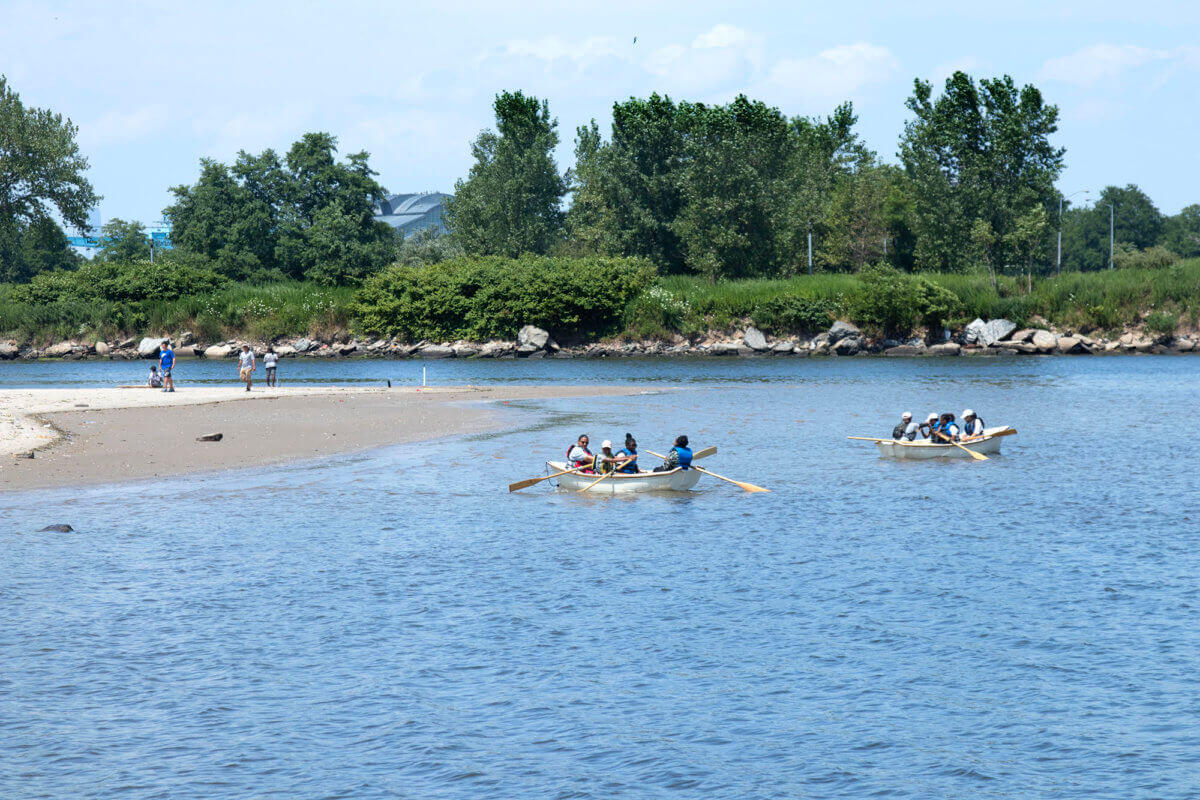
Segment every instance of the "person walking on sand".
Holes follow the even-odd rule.
[[[173,366],[175,358],[174,352],[171,346],[170,340],[164,340],[160,345],[159,371],[163,386],[162,392],[175,392],[173,380]]]
[[[240,378],[246,385],[245,392],[250,392],[252,383],[252,374],[256,369],[256,363],[254,355],[248,345],[243,344],[241,352],[239,356],[239,374]]]
[[[278,357],[274,350],[273,346],[268,346],[263,358],[267,386],[272,388],[276,386],[276,370]]]

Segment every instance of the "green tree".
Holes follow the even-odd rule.
[[[447,202],[445,215],[448,226],[469,254],[518,256],[523,253],[544,254],[561,238],[564,218],[561,202],[567,191],[569,175],[559,175],[552,152],[558,143],[557,121],[550,117],[548,103],[518,91],[498,94],[493,103],[498,132],[483,131],[472,145],[473,165],[466,180],[455,183],[455,196]]]
[[[1058,108],[1045,103],[1040,92],[1032,84],[1018,88],[1009,76],[978,82],[959,70],[946,81],[942,95],[933,99],[931,83],[917,79],[906,105],[915,117],[906,124],[899,153],[911,183],[915,201],[917,237],[915,256],[918,268],[942,271],[965,271],[970,265],[971,231],[976,219],[988,221],[996,235],[993,262],[1001,264],[1020,261],[1024,254],[1013,249],[1020,236],[1015,236],[1018,219],[1026,219],[1035,205],[1047,210],[1063,163],[1064,149],[1052,147],[1049,137],[1057,131]]]
[[[1124,187],[1106,186],[1093,206],[1067,210],[1063,216],[1063,257],[1066,268],[1081,271],[1091,271],[1109,267],[1110,253],[1110,212],[1114,245],[1127,244],[1140,251],[1159,243],[1165,228],[1163,217],[1148,196],[1135,185],[1130,184]]]
[[[151,248],[144,226],[139,221],[126,221],[119,218],[112,218],[102,226],[99,251],[97,257],[102,261],[126,263],[143,260],[150,260]]]
[[[248,188],[238,182],[225,165],[209,159],[201,159],[201,176],[194,186],[178,186],[171,188],[177,201],[163,212],[172,222],[172,244],[177,248],[202,255],[216,263],[218,271],[236,279],[246,279],[258,269],[274,267],[274,231],[271,208]]]
[[[1020,263],[1025,263],[1028,281],[1027,291],[1032,291],[1032,277],[1034,261],[1039,251],[1044,245],[1049,228],[1048,214],[1043,206],[1033,206],[1027,212],[1017,219],[1013,227],[1005,236],[1005,244],[1009,253]]]
[[[41,218],[30,223],[23,233],[22,240],[23,259],[26,269],[26,275],[22,280],[27,280],[40,273],[76,269],[83,259],[70,248],[66,235],[60,226],[51,219]]]
[[[48,217],[52,206],[67,224],[79,228],[86,227],[88,213],[100,200],[84,175],[89,165],[75,140],[78,130],[70,120],[48,110],[25,107],[17,93],[10,88],[5,77],[0,74],[0,220],[19,220],[29,223]]]
[[[1165,218],[1161,240],[1161,245],[1185,258],[1191,258],[1200,256],[1200,204],[1193,204],[1182,209],[1179,214]]]

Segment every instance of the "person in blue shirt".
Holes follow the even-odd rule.
[[[689,441],[687,435],[681,435],[676,438],[674,445],[668,453],[663,465],[654,468],[653,472],[664,472],[673,470],[677,468],[687,469],[691,468],[692,452],[689,446]]]
[[[162,392],[175,392],[172,373],[175,355],[171,345],[170,340],[164,340],[160,346],[159,370],[163,383]]]
[[[632,474],[638,472],[637,459],[637,443],[631,434],[627,433],[625,439],[625,444],[624,448],[617,452],[617,457],[625,459],[617,469],[618,472]]]

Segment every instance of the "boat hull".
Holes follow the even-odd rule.
[[[606,478],[587,489],[587,494],[625,494],[668,491],[689,491],[696,485],[702,473],[694,469],[685,470],[677,469],[667,472],[645,472],[633,474],[618,473]],[[556,479],[558,488],[564,491],[580,491],[597,480],[600,475],[572,474],[563,474]],[[567,468],[566,464],[559,462],[546,462],[552,472],[558,472]]]
[[[972,458],[969,454],[951,444],[934,444],[926,442],[914,442],[887,440],[881,440],[876,443],[882,457],[907,460],[919,460],[945,458]],[[999,453],[1004,436],[997,435],[1000,431],[1009,430],[1005,427],[985,429],[985,438],[972,442],[962,443],[964,447],[979,454],[988,455]]]

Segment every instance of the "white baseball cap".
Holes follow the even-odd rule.
[[[612,442],[609,440],[604,440],[601,445],[602,449],[610,449],[612,446]]]
[[[912,413],[907,411],[902,413],[902,419],[912,419]]]
[[[972,409],[967,409],[962,412],[962,418],[966,418],[971,417],[975,415]]]
[[[938,419],[938,415],[935,413],[930,413],[927,418],[927,421],[935,421]]]

